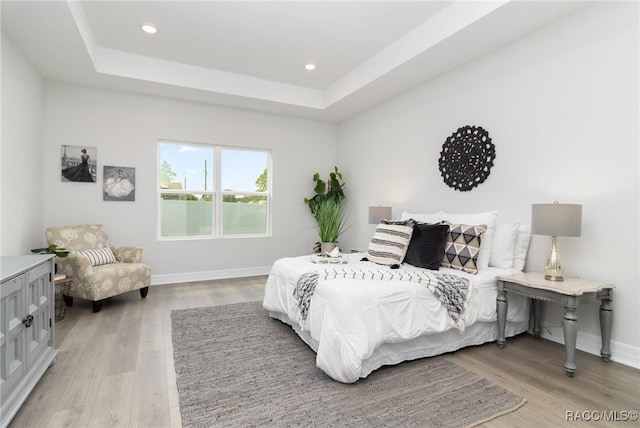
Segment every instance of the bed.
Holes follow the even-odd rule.
[[[496,304],[497,287],[496,276],[508,274],[522,270],[528,240],[523,244],[527,230],[510,224],[512,239],[506,244],[511,247],[509,263],[496,266],[487,265],[473,274],[453,268],[426,269],[405,263],[393,268],[367,260],[373,252],[343,254],[337,263],[318,263],[319,259],[314,255],[285,258],[275,261],[267,280],[263,305],[270,316],[290,325],[293,329],[316,353],[316,365],[332,378],[342,383],[352,383],[383,366],[454,351],[469,346],[495,341],[497,337]],[[510,297],[507,316],[506,335],[513,336],[526,331],[529,326],[528,300]],[[443,279],[461,281],[463,293],[452,293],[439,288]],[[301,297],[301,286],[307,278],[313,279],[312,293],[305,294],[306,302]],[[500,227],[492,225],[492,230],[496,247],[503,241]],[[518,237],[525,252],[524,256],[515,243]]]

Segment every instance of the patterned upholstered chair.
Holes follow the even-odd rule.
[[[110,247],[107,236],[102,225],[79,225],[75,226],[51,227],[46,230],[45,234],[48,245],[54,244],[70,249],[70,254],[66,257],[56,259],[58,271],[73,278],[69,291],[64,297],[65,303],[70,307],[73,303],[73,297],[79,297],[93,302],[93,312],[100,311],[103,301],[110,297],[138,289],[143,299],[146,297],[151,279],[151,267],[141,263],[142,255],[142,249],[138,247]]]

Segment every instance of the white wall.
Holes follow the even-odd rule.
[[[144,247],[144,260],[152,266],[154,283],[267,273],[273,261],[281,257],[309,253],[316,239],[313,219],[302,199],[312,193],[314,172],[332,169],[337,155],[335,124],[312,121],[107,90],[102,90],[56,83],[46,83],[44,109],[44,190],[45,226],[92,223],[104,223],[112,244],[121,245],[134,244]],[[272,150],[273,164],[273,236],[266,238],[238,238],[177,241],[157,241],[156,175],[158,139],[264,148]],[[97,147],[98,183],[62,182],[60,178],[60,152],[62,144]],[[136,202],[102,201],[102,170],[104,165],[136,168]]]
[[[42,79],[8,37],[2,32],[1,79],[2,102],[1,109],[1,140],[0,161],[1,165],[0,230],[0,254],[6,256],[24,254],[29,254],[30,249],[43,246],[43,201],[42,168],[43,162],[42,149],[42,124],[43,86]]]
[[[415,212],[476,212],[498,209],[498,222],[530,222],[531,204],[559,202],[583,204],[582,238],[558,238],[558,245],[566,265],[566,274],[615,283],[613,345],[614,358],[639,367],[639,274],[638,270],[639,200],[638,3],[596,4],[524,38],[499,49],[402,95],[398,96],[340,124],[338,132],[338,161],[348,183],[351,206],[359,221],[342,240],[350,247],[366,248],[375,226],[366,224],[367,206],[387,204],[393,207],[395,219],[404,210]],[[496,147],[497,158],[487,181],[469,192],[456,192],[445,185],[438,170],[439,153],[446,138],[463,125],[478,125],[488,130]],[[598,308],[594,304],[579,308],[579,348],[599,352]],[[549,237],[533,236],[526,270],[540,270],[549,242]],[[547,305],[545,321],[552,339],[562,341],[562,312],[558,306]]]

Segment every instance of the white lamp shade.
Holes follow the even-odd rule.
[[[581,222],[582,206],[575,204],[564,204],[555,203],[551,204],[532,204],[532,233],[538,235],[576,237],[581,236]]]
[[[392,214],[392,208],[390,207],[377,206],[369,207],[369,224],[377,224],[381,221],[390,219]]]

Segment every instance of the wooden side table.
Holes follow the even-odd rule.
[[[63,299],[63,295],[68,291],[73,278],[68,276],[65,276],[54,279],[55,287],[55,321],[57,322],[63,319],[66,311],[66,307]]]
[[[576,371],[576,366],[574,362],[577,334],[577,320],[576,311],[579,304],[600,301],[600,319],[602,346],[601,355],[603,361],[608,362],[611,356],[610,345],[613,318],[612,295],[614,285],[575,278],[566,278],[561,282],[549,281],[544,279],[544,273],[534,272],[520,273],[498,277],[497,314],[499,328],[497,343],[500,348],[505,348],[505,328],[508,303],[507,298],[507,293],[519,294],[532,299],[533,305],[534,320],[533,333],[538,337],[540,332],[541,301],[547,301],[562,304],[565,310],[563,324],[566,358],[564,366],[567,376],[572,377]]]

